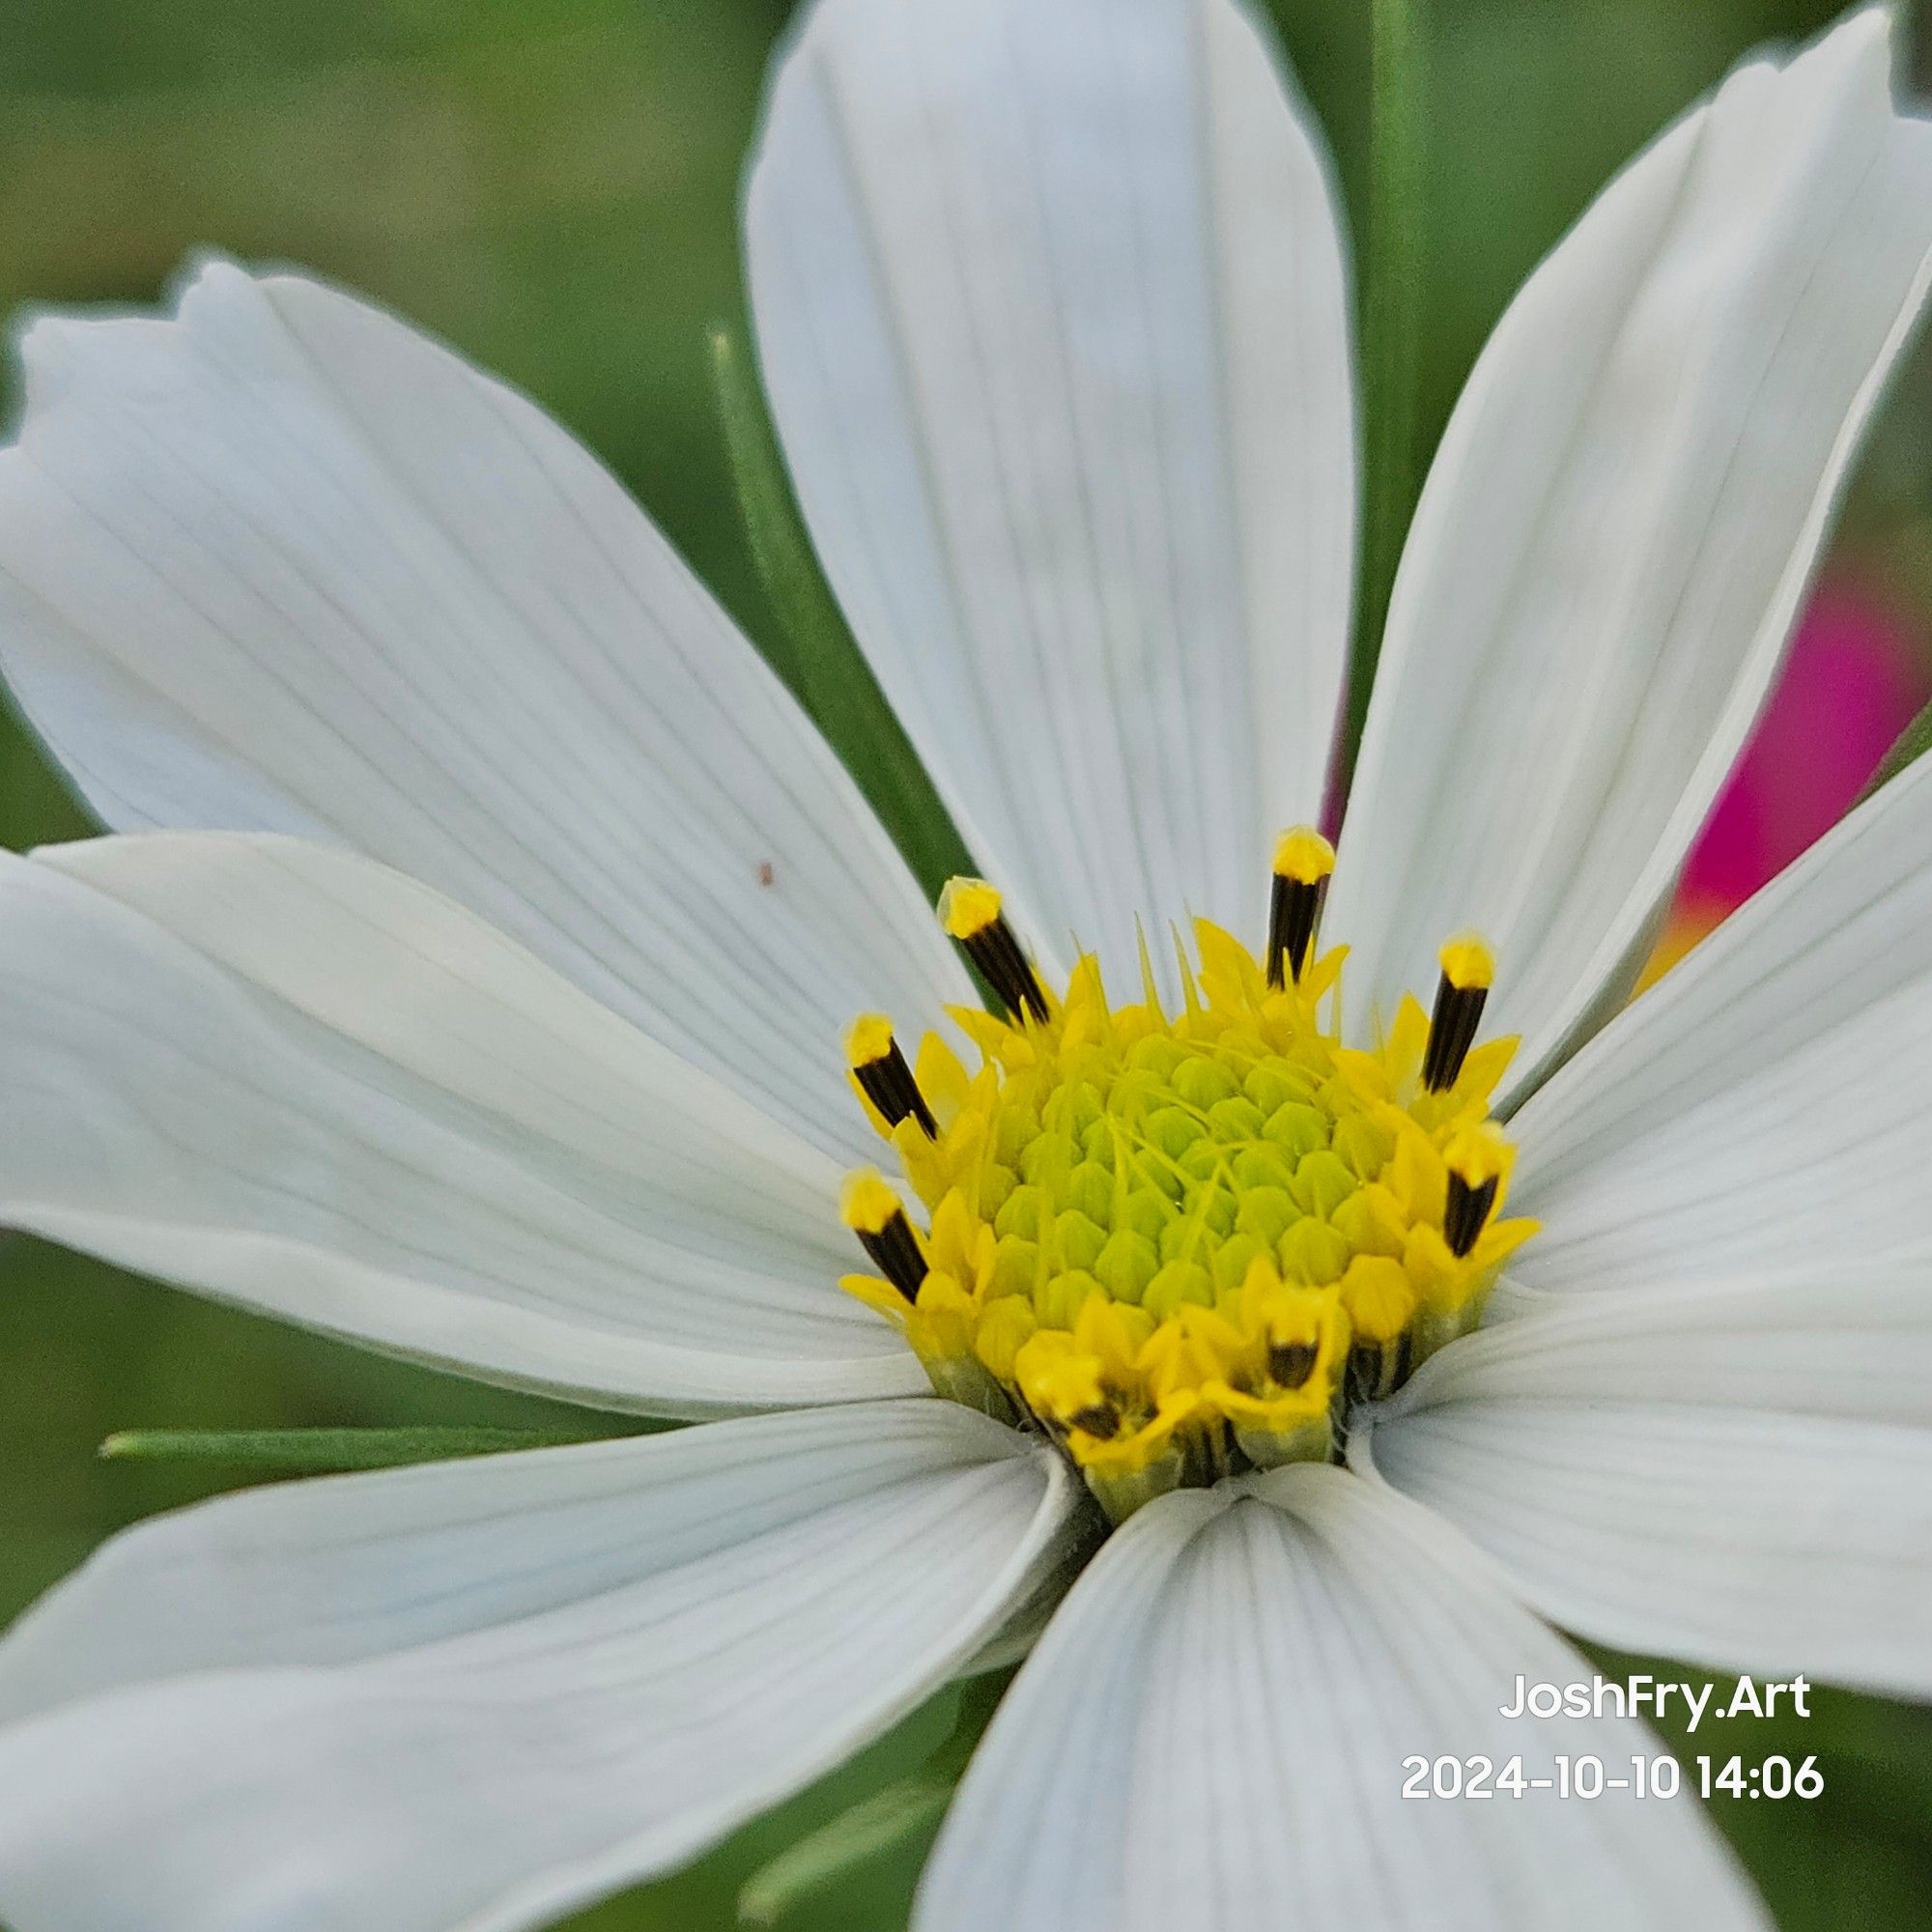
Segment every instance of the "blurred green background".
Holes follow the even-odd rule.
[[[152,300],[193,245],[305,264],[380,298],[525,386],[610,460],[757,639],[771,636],[733,512],[706,373],[704,325],[741,311],[733,203],[767,54],[790,9],[784,0],[354,0],[304,10],[240,0],[10,0],[0,43],[0,303]],[[563,1410],[372,1358],[199,1303],[29,1241],[0,1240],[0,1621],[125,1521],[242,1479],[232,1471],[99,1462],[97,1443],[119,1427],[554,1421]],[[1432,16],[1425,419],[1432,435],[1507,295],[1612,167],[1754,43],[1816,31],[1834,7],[1770,0],[1438,0]],[[1788,1928],[1932,1925],[1932,1722],[1919,1711],[1834,1695],[1809,1723],[1731,1727],[1724,1748],[1819,1753],[1827,1793],[1817,1804],[1718,1807]],[[1902,380],[1865,464],[1833,569],[1877,597],[1922,662],[1932,608],[1932,365],[1922,351]],[[838,1783],[777,1814],[692,1870],[575,1921],[587,1929],[730,1926],[738,1882],[776,1849],[932,1748],[952,1707],[932,1711]],[[1364,0],[1285,0],[1272,11],[1333,140],[1360,231],[1368,48]],[[781,1922],[863,1931],[900,1923],[923,1839],[918,1835],[804,1903]],[[88,829],[29,746],[0,724],[0,837],[16,848]]]

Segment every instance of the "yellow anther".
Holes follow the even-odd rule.
[[[1454,936],[1443,945],[1438,955],[1440,969],[1445,981],[1457,991],[1487,990],[1493,984],[1496,963],[1494,952],[1479,934],[1465,932]]]
[[[876,1113],[875,1124],[889,1134],[910,1117],[930,1140],[939,1133],[936,1120],[895,1040],[891,1019],[882,1013],[861,1014],[848,1028],[844,1043],[851,1075],[860,1092]]]
[[[1001,894],[985,880],[954,876],[942,890],[938,910],[943,929],[962,948],[1012,1018],[1027,1017],[1044,1024],[1052,1015],[1043,985],[1003,913]]]
[[[862,1236],[882,1236],[895,1217],[903,1214],[902,1204],[895,1191],[874,1169],[866,1168],[855,1171],[846,1178],[840,1192],[840,1215],[845,1227]]]
[[[855,1069],[871,1065],[889,1058],[894,1050],[895,1040],[892,1021],[884,1014],[867,1013],[859,1016],[847,1030],[844,1042],[847,1065]]]
[[[948,881],[941,893],[938,909],[942,927],[954,940],[964,943],[993,925],[1002,916],[1003,900],[1000,892],[985,880],[957,875]]]
[[[1443,1152],[1447,1176],[1443,1234],[1452,1252],[1460,1259],[1469,1255],[1494,1208],[1514,1153],[1508,1142],[1492,1123],[1488,1121],[1458,1130]]]
[[[881,1274],[910,1302],[916,1301],[927,1269],[926,1254],[895,1193],[873,1169],[860,1169],[848,1177],[841,1189],[840,1211],[845,1226],[852,1231]]]
[[[1463,933],[1445,942],[1439,955],[1441,969],[1423,1065],[1424,1085],[1430,1092],[1443,1092],[1455,1086],[1473,1043],[1495,973],[1494,952],[1477,934]]]
[[[1274,848],[1272,869],[1275,876],[1305,886],[1318,885],[1334,871],[1336,855],[1332,843],[1314,828],[1304,825],[1292,828],[1280,834]]]
[[[1266,984],[1280,990],[1291,981],[1300,985],[1314,943],[1335,854],[1330,842],[1311,827],[1299,826],[1281,834],[1274,852],[1268,935],[1264,962]]]
[[[1443,1151],[1443,1161],[1451,1176],[1473,1190],[1505,1176],[1514,1153],[1509,1142],[1493,1122],[1487,1120],[1463,1126],[1454,1134]]]

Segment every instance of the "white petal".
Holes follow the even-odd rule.
[[[1589,1674],[1585,1662],[1509,1600],[1485,1563],[1438,1520],[1381,1489],[1326,1466],[1293,1469],[1212,1493],[1187,1492],[1145,1508],[1110,1540],[1077,1584],[1004,1703],[951,1813],[921,1891],[917,1932],[984,1932],[984,1928],[1225,1932],[1286,1924],[1315,1932],[1492,1932],[1492,1928],[1744,1927],[1766,1922],[1694,1804],[1638,1801],[1611,1791],[1596,1803],[1559,1802],[1549,1790],[1483,1801],[1405,1802],[1406,1756],[1520,1759],[1524,1777],[1549,1776],[1554,1752],[1598,1753],[1610,1768],[1659,1747],[1637,1723],[1613,1719],[1566,1720],[1560,1732],[1502,1719],[1519,1675],[1562,1683]]]
[[[1932,1428],[1932,1258],[1714,1281],[1692,1281],[1582,1296],[1549,1296],[1434,1355],[1391,1406],[1391,1414],[1454,1401],[1612,1403],[1636,1397],[1645,1404],[1753,1409],[1783,1414],[1890,1422]]]
[[[0,457],[0,662],[33,723],[109,825],[278,830],[347,844],[400,867],[478,910],[618,1011],[828,1147],[864,1149],[867,1133],[843,1100],[838,1034],[854,1012],[882,1005],[920,1019],[965,985],[885,836],[805,718],[646,519],[591,458],[529,403],[382,313],[306,280],[213,264],[192,280],[174,319],[40,320],[25,336],[26,414],[17,448]]]
[[[236,1932],[354,1926],[391,1932],[476,1932],[546,1923],[580,1901],[684,1859],[839,1760],[934,1689],[1061,1554],[1071,1487],[1054,1459],[969,1410],[931,1400],[727,1423],[673,1435],[264,1490],[163,1520],[118,1540],[0,1644],[0,1696],[75,1700],[0,1731],[0,1914],[19,1932]]]
[[[1625,1380],[1614,1345],[1596,1369],[1587,1329],[1558,1347],[1577,1393],[1551,1375],[1551,1396],[1513,1393],[1536,1386],[1534,1372],[1512,1374],[1509,1358],[1445,1350],[1439,1378],[1410,1385],[1392,1417],[1354,1435],[1350,1456],[1448,1518],[1500,1560],[1526,1600],[1549,1618],[1599,1641],[1758,1674],[1812,1676],[1907,1696],[1932,1693],[1932,1634],[1924,1609],[1932,1591],[1932,1440],[1921,1392],[1914,1427],[1843,1416],[1847,1398],[1833,1386],[1828,1350],[1826,1396],[1772,1406],[1778,1378],[1763,1369],[1764,1344],[1739,1340],[1740,1376],[1726,1384],[1715,1336],[1692,1341],[1709,1357],[1713,1390],[1703,1407],[1670,1382],[1662,1401],[1641,1381]],[[1881,1400],[1889,1378],[1877,1365],[1882,1330],[1869,1350]],[[1543,1326],[1534,1314],[1508,1325],[1511,1332]],[[1911,1332],[1922,1356],[1924,1318]],[[1840,1413],[1807,1412],[1825,1402]]]
[[[1030,939],[1064,960],[1070,932],[1137,988],[1136,916],[1165,952],[1165,923],[1192,911],[1251,927],[1264,915],[1270,833],[1320,811],[1349,629],[1355,506],[1347,297],[1334,200],[1320,134],[1242,6],[1211,0],[818,0],[783,60],[770,100],[746,211],[748,266],[763,368],[808,522],[859,639],[982,864],[1009,890]]]
[[[368,861],[284,838],[197,833],[98,840],[0,863],[0,1051],[10,1100],[0,1112],[0,1221],[301,1323],[501,1380],[673,1413],[912,1392],[922,1381],[899,1338],[835,1286],[857,1253],[836,1217],[838,1170],[827,1158],[655,1043],[454,902]]]
[[[1763,700],[1864,425],[1923,300],[1932,247],[1932,128],[1891,110],[1888,10],[1871,10],[1783,66],[1761,57],[1736,71],[1710,104],[1672,128],[1609,186],[1523,288],[1488,345],[1443,439],[1403,562],[1325,926],[1353,945],[1352,1022],[1365,1028],[1407,987],[1428,996],[1437,945],[1457,928],[1480,928],[1501,953],[1492,1023],[1525,1037],[1511,1091],[1522,1094],[1623,991],[1688,848]]]
[[[1512,1128],[1521,1150],[1511,1208],[1545,1223],[1511,1266],[1532,1290],[1594,1290],[1876,1260],[1932,1245],[1932,761],[1922,762],[1882,791],[1761,893],[1616,1020],[1517,1115]]]

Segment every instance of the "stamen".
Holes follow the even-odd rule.
[[[937,1137],[937,1123],[895,1039],[890,1019],[883,1014],[863,1014],[849,1028],[844,1041],[849,1065],[863,1092],[892,1128],[909,1117],[915,1119],[929,1140]]]
[[[910,1303],[915,1301],[927,1271],[923,1251],[896,1195],[874,1169],[862,1169],[849,1176],[840,1193],[840,1218],[855,1235],[877,1269]]]
[[[958,876],[949,881],[940,897],[939,914],[944,930],[958,943],[1014,1019],[1023,1014],[1044,1024],[1050,1014],[1043,987],[1003,913],[1000,892],[984,880]]]
[[[1388,1258],[1364,1253],[1350,1263],[1341,1284],[1342,1300],[1349,1317],[1353,1344],[1349,1360],[1349,1389],[1353,1401],[1378,1401],[1388,1395],[1409,1373],[1412,1347],[1411,1322],[1415,1308],[1415,1291],[1402,1264]]]
[[[1315,829],[1302,826],[1286,831],[1277,841],[1273,858],[1271,904],[1265,961],[1267,984],[1281,989],[1290,978],[1298,982],[1311,951],[1335,862],[1334,847]]]
[[[1299,1388],[1306,1382],[1318,1360],[1320,1347],[1313,1342],[1270,1345],[1267,1351],[1267,1364],[1269,1378],[1284,1391]]]
[[[1382,1401],[1408,1377],[1413,1340],[1407,1331],[1389,1341],[1358,1343],[1351,1349],[1348,1365],[1347,1394],[1351,1404]]]
[[[1075,1429],[1102,1441],[1118,1435],[1122,1417],[1104,1381],[1102,1362],[1067,1332],[1054,1332],[1034,1338],[1020,1350],[1014,1364],[1015,1380],[1032,1412],[1050,1430],[1063,1434]]]
[[[1509,1145],[1492,1122],[1486,1122],[1458,1132],[1443,1152],[1448,1174],[1443,1234],[1451,1252],[1461,1260],[1472,1251],[1493,1209],[1509,1156]]]
[[[1494,953],[1479,936],[1463,933],[1444,944],[1439,954],[1441,971],[1423,1065],[1423,1085],[1434,1093],[1454,1086],[1475,1037],[1495,970]]]

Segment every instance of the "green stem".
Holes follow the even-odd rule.
[[[393,1428],[334,1428],[246,1431],[135,1430],[117,1433],[100,1444],[99,1455],[108,1460],[219,1463],[284,1473],[314,1474],[373,1469],[440,1460],[589,1441],[624,1431],[562,1431],[510,1428],[424,1426]]]
[[[1346,742],[1347,761],[1352,767],[1363,725],[1400,554],[1420,488],[1418,400],[1424,261],[1424,112],[1426,51],[1421,16],[1424,0],[1372,0],[1372,103],[1369,210],[1360,316],[1366,476],[1358,614],[1351,657]]]
[[[731,470],[751,553],[764,592],[784,632],[786,648],[769,656],[870,802],[928,896],[935,899],[947,878],[975,869],[965,847],[908,738],[870,670],[819,564],[791,488],[748,347],[740,336],[720,326],[710,332],[713,373]]]

